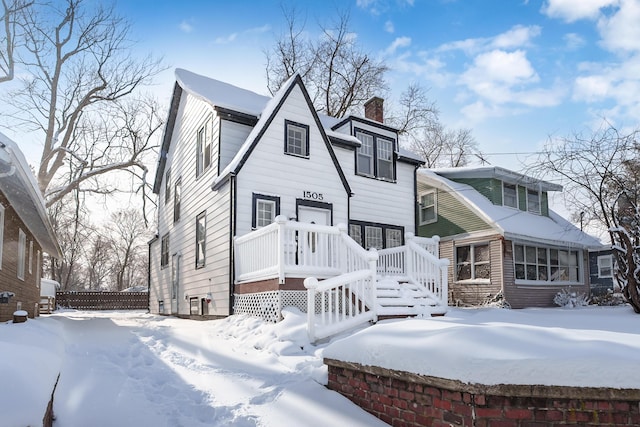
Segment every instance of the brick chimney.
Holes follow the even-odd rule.
[[[377,121],[378,122],[383,123],[383,107],[384,99],[377,97],[373,97],[368,101],[364,104],[365,112],[365,118]]]

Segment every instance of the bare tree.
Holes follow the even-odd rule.
[[[0,83],[12,80],[14,78],[15,66],[15,52],[17,36],[17,30],[19,27],[19,19],[24,11],[31,6],[34,2],[23,0],[2,0],[2,4],[3,8],[1,12],[0,19],[2,26],[0,30]]]
[[[141,214],[138,210],[128,209],[118,211],[113,214],[112,220],[108,226],[111,242],[111,249],[113,253],[113,274],[115,281],[115,287],[119,291],[129,287],[145,283],[145,278],[146,270],[140,272],[139,269],[146,267],[142,259],[146,258],[146,243],[150,235]]]
[[[290,11],[284,11],[288,32],[277,39],[273,49],[265,53],[267,62],[266,71],[268,88],[274,94],[286,80],[297,72],[301,75],[317,110],[329,116],[341,118],[386,88],[384,76],[388,68],[383,62],[375,59],[359,47],[355,36],[349,29],[349,14],[340,13],[337,20],[332,26],[320,26],[321,36],[317,39],[306,39],[304,31],[304,24],[298,25],[298,14],[295,9]]]
[[[97,291],[105,288],[106,280],[111,272],[112,256],[112,247],[109,239],[97,234],[90,247],[86,256],[87,260],[85,279],[88,285],[89,289]]]
[[[162,69],[158,61],[150,57],[140,58],[131,55],[131,44],[129,40],[129,24],[115,13],[112,7],[105,7],[102,2],[90,3],[84,0],[66,0],[62,2],[45,3],[24,10],[24,47],[21,51],[20,61],[29,71],[30,77],[22,82],[22,87],[13,93],[9,101],[15,108],[14,117],[30,127],[43,132],[43,147],[40,164],[37,174],[39,186],[50,206],[72,191],[93,191],[97,176],[117,170],[141,169],[140,156],[149,148],[147,135],[123,131],[117,127],[118,117],[109,122],[109,114],[124,114],[131,111],[125,101],[134,91],[150,81]],[[156,119],[157,108],[153,106],[150,117]],[[62,168],[65,162],[72,164],[76,169]],[[155,124],[148,127],[156,130]],[[59,177],[61,173],[71,175]]]
[[[567,206],[571,206],[574,211],[586,213],[587,220],[603,227],[608,231],[613,247],[617,265],[616,278],[621,285],[625,296],[636,312],[640,314],[640,252],[640,237],[638,233],[640,222],[637,199],[640,189],[640,172],[637,167],[639,156],[638,130],[624,134],[607,122],[601,128],[585,136],[578,133],[570,137],[550,142],[544,151],[533,170],[541,174],[550,174],[561,178],[565,188],[564,194]]]

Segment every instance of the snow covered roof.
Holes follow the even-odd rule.
[[[549,217],[535,214],[500,205],[495,205],[487,198],[471,186],[453,181],[441,176],[439,170],[418,169],[418,180],[450,193],[466,206],[474,212],[496,231],[507,239],[528,240],[553,245],[587,248],[601,247],[602,243],[594,237],[585,233],[549,208]]]
[[[48,216],[44,199],[41,193],[35,178],[23,154],[15,142],[0,132],[0,189],[7,199],[9,203],[40,245],[45,252],[52,256],[57,258],[61,256],[59,245]]]
[[[449,179],[462,178],[496,178],[507,182],[533,188],[540,188],[544,191],[562,191],[562,185],[552,183],[500,167],[494,166],[485,166],[481,167],[468,167],[446,168],[433,169],[433,171],[439,175]]]

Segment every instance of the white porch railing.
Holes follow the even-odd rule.
[[[439,242],[439,237],[427,238],[417,237],[410,233],[405,233],[405,246],[379,250],[379,260],[377,266],[377,273],[382,276],[389,276],[405,278],[417,285],[433,299],[440,302],[443,307],[447,307],[448,301],[447,271],[449,263],[448,259],[439,259],[437,246]]]

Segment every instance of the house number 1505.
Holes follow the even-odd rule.
[[[323,200],[323,195],[324,194],[310,191],[303,191],[303,198],[308,199],[316,200],[321,201]]]

